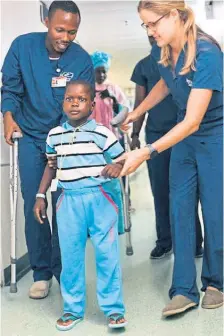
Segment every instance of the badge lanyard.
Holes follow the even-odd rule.
[[[64,160],[67,155],[67,153],[62,153],[62,155],[60,155],[60,167],[58,167],[56,175],[56,178],[52,180],[51,187],[51,192],[55,191],[57,190],[58,182],[60,179],[61,172],[63,165]],[[70,148],[75,142],[76,138],[76,132],[79,132],[80,128],[81,127],[85,125],[88,121],[86,121],[86,122],[82,124],[75,128],[74,129],[72,134],[72,138],[70,142],[69,143]],[[63,139],[64,131],[61,136],[61,145],[62,147]]]

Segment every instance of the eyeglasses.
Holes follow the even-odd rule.
[[[147,24],[142,23],[141,26],[141,27],[147,31],[148,29],[153,30],[155,29],[160,20],[164,18],[164,17],[170,13],[169,11],[168,13],[167,13],[162,16],[157,20],[154,22],[150,22]]]

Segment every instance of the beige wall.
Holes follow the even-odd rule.
[[[39,16],[39,5],[38,1],[9,1],[1,1],[1,65],[8,49],[13,39],[19,35],[33,31],[43,31],[45,30],[44,26],[40,23]],[[5,143],[1,128],[1,179],[0,183],[1,197],[1,243],[0,247],[1,259],[0,258],[1,275],[3,275],[2,269],[6,268],[10,263],[10,214],[9,191],[9,148]],[[23,256],[27,251],[25,242],[24,229],[23,202],[19,187],[18,200],[17,231],[17,258]],[[1,277],[1,283],[5,280]],[[2,126],[2,119],[1,124]]]

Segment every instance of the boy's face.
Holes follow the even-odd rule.
[[[91,95],[88,89],[85,85],[79,84],[72,84],[70,85],[69,85],[65,93],[64,101],[63,105],[63,109],[69,120],[71,120],[75,121],[88,118],[91,113],[92,112],[94,107],[94,103],[91,99]]]

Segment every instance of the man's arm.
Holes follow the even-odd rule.
[[[12,135],[14,132],[18,132],[22,134],[22,132],[20,128],[16,122],[14,121],[12,113],[13,112],[7,111],[4,115],[3,121],[4,125],[4,136],[7,144],[12,145],[13,145]]]
[[[11,146],[13,143],[11,138],[14,131],[22,133],[20,128],[14,120],[14,117],[21,104],[24,92],[24,88],[19,61],[18,39],[14,40],[6,56],[2,69],[2,82],[1,95],[2,99],[1,108],[4,118],[4,134],[6,141]]]

